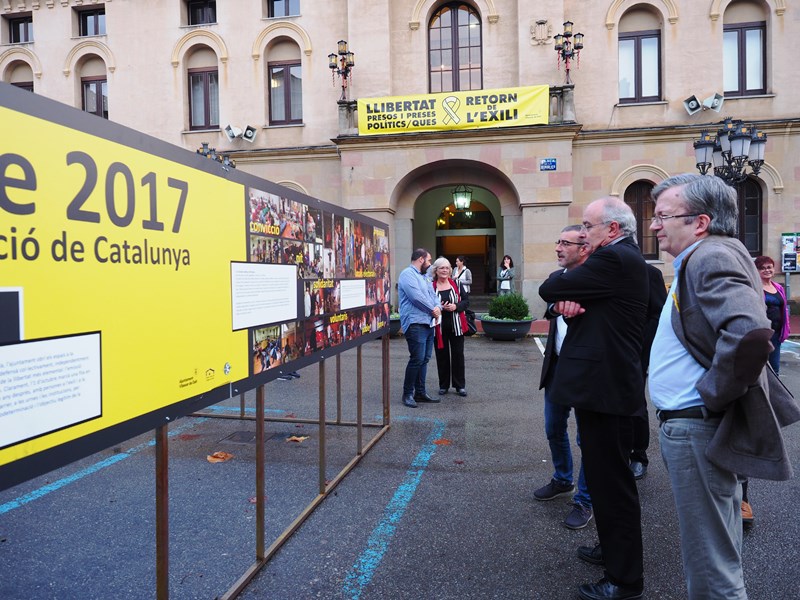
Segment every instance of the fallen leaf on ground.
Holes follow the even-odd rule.
[[[295,442],[299,443],[304,441],[310,437],[308,436],[291,436],[287,438],[286,439],[287,442]]]
[[[182,441],[187,441],[196,439],[202,436],[200,435],[202,434],[181,434],[177,436],[177,438]]]
[[[454,463],[459,465],[464,464],[464,461],[462,460],[453,460]]]
[[[231,454],[223,451],[219,451],[207,456],[208,462],[212,463],[216,463],[228,461],[235,456]]]
[[[451,440],[444,438],[439,438],[441,439],[434,440],[433,443],[437,445],[450,445],[452,444]]]
[[[286,413],[284,416],[284,418],[296,418],[296,416],[295,414],[290,412],[291,413]]]
[[[251,497],[250,497],[248,501],[251,504],[256,504],[257,500],[257,497],[255,496]],[[265,494],[264,499],[265,503],[267,501],[267,497]]]

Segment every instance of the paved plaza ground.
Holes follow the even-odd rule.
[[[561,524],[569,509],[566,499],[537,503],[532,490],[548,481],[553,470],[543,429],[542,394],[537,388],[541,364],[540,344],[534,336],[517,342],[497,342],[478,335],[466,341],[468,398],[449,393],[442,402],[408,409],[399,402],[407,351],[403,338],[390,340],[391,429],[324,501],[240,596],[244,599],[561,599],[575,598],[577,585],[601,577],[602,571],[575,558],[576,546],[595,543],[594,522],[582,531],[570,531]],[[137,600],[155,598],[155,484],[153,436],[141,437],[0,493],[0,597],[4,600]],[[185,418],[170,426],[170,599],[211,599],[225,593],[255,560],[255,530],[253,421]],[[797,504],[800,488],[797,478],[783,483],[752,481],[749,489],[757,522],[744,541],[745,576],[751,600],[800,598]],[[268,545],[315,498],[318,482],[318,432],[315,424],[266,423],[266,502]],[[657,429],[651,418],[650,471],[639,484],[643,514],[646,598],[663,600],[685,598],[675,514],[667,477],[659,455]],[[301,370],[301,378],[266,385],[267,416],[317,417],[319,368],[314,366]],[[363,347],[365,420],[380,421],[380,341]],[[355,428],[328,426],[328,478],[332,478],[352,458],[356,445]],[[341,356],[343,418],[355,419],[355,350]],[[800,390],[800,345],[791,340],[783,348],[783,379],[796,395]],[[328,416],[336,417],[335,360],[325,362]],[[800,469],[800,425],[784,431],[795,466]],[[213,407],[213,414],[239,414],[238,397]],[[212,464],[205,457],[220,450],[234,455],[230,461]],[[433,360],[427,382],[431,392],[438,388]],[[245,401],[248,414],[254,409],[254,392]],[[308,438],[300,442],[286,442],[294,435]],[[367,440],[376,429],[365,429]]]

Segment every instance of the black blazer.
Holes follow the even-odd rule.
[[[582,265],[548,279],[540,285],[539,294],[546,301],[572,300],[579,302],[586,312],[571,319],[554,375],[549,397],[554,403],[612,415],[634,415],[644,402],[644,387],[641,365],[642,336],[647,314],[649,291],[647,266],[636,243],[629,236],[616,243],[597,249]]]

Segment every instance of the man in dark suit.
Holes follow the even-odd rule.
[[[632,444],[632,416],[640,410],[644,399],[641,360],[642,337],[647,311],[649,288],[646,264],[635,241],[636,221],[630,207],[617,198],[608,197],[591,202],[583,212],[583,225],[593,253],[584,264],[545,281],[538,292],[543,299],[554,304],[553,310],[568,319],[569,325],[553,380],[551,401],[575,407],[586,479],[591,492],[600,548],[579,548],[579,557],[595,564],[605,564],[605,576],[597,582],[579,586],[579,596],[585,600],[642,598],[643,592],[643,549],[641,533],[641,512],[636,484],[628,459]]]

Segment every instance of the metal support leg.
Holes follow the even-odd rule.
[[[168,491],[168,426],[162,426],[155,429],[156,471],[156,584],[157,600],[169,600],[169,522]]]
[[[356,419],[357,441],[357,455],[361,455],[363,450],[362,446],[363,444],[362,435],[363,413],[362,376],[362,347],[360,344],[357,348],[357,415]]]
[[[318,435],[319,441],[319,494],[325,494],[326,490],[326,438],[325,434],[326,422],[325,397],[325,361],[324,359],[319,362],[319,431]]]
[[[265,557],[265,385],[257,387],[256,394],[256,559],[262,561]]]

